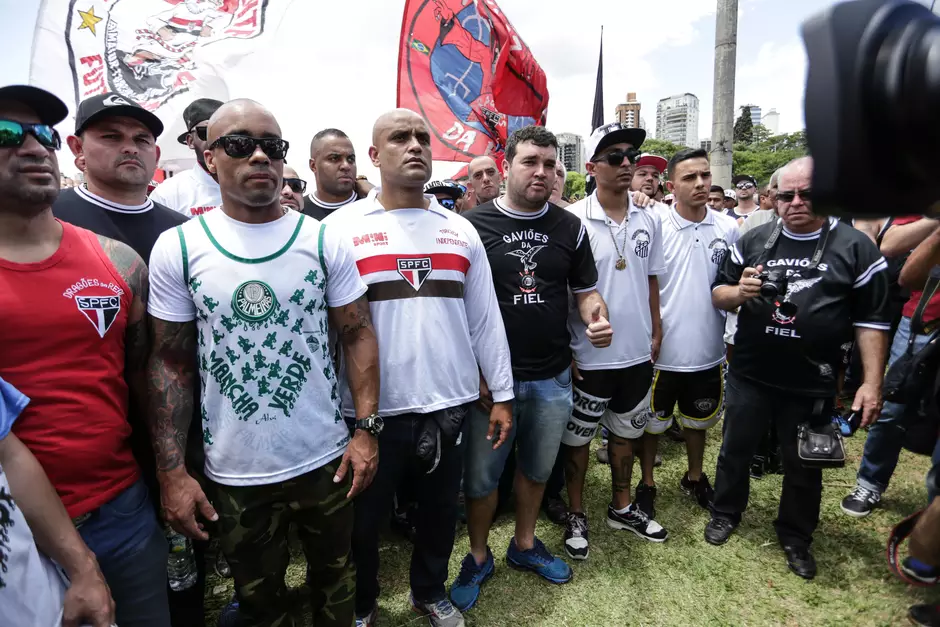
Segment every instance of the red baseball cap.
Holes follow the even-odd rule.
[[[666,159],[662,157],[648,153],[644,153],[639,158],[634,167],[637,168],[648,166],[655,168],[658,172],[663,173],[666,171],[668,163]]]

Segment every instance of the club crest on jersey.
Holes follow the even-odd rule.
[[[79,310],[93,326],[102,339],[117,318],[121,308],[121,298],[116,295],[107,295],[105,296],[76,296],[75,301]]]
[[[227,40],[246,40],[262,35],[268,2],[256,0],[117,0],[82,5],[72,0],[62,4],[68,7],[69,16],[61,18],[69,27],[64,34],[71,61],[71,72],[78,86],[77,100],[110,91],[120,94],[105,105],[116,105],[127,99],[135,101],[148,110],[155,110],[173,98],[187,92],[202,68],[203,48]]]
[[[716,265],[721,265],[723,262],[728,252],[728,246],[726,241],[721,238],[716,238],[711,241],[708,247],[711,251],[711,261]]]
[[[717,401],[711,398],[697,399],[693,404],[697,410],[703,413],[712,411],[717,405]]]
[[[418,292],[432,271],[431,259],[428,256],[423,258],[415,258],[397,259],[397,267],[399,275],[413,287]]]
[[[257,323],[265,321],[280,307],[273,290],[263,282],[254,280],[242,283],[233,294],[231,306],[235,315],[246,322]]]
[[[644,229],[637,229],[634,233],[631,238],[635,243],[634,252],[637,257],[642,258],[647,258],[649,255],[649,249],[651,241],[650,234]]]

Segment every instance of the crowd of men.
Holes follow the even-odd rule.
[[[203,624],[207,540],[217,538],[236,593],[224,616],[240,625],[294,625],[292,602],[284,581],[292,532],[304,548],[314,625],[370,627],[378,615],[381,527],[403,497],[415,504],[409,602],[436,627],[459,627],[497,568],[489,534],[506,474],[515,494],[515,529],[504,562],[561,585],[574,576],[570,560],[588,560],[590,541],[585,495],[590,443],[602,428],[612,476],[606,526],[657,543],[670,537],[656,513],[658,441],[663,433],[680,433],[688,456],[680,489],[711,514],[703,538],[714,546],[726,543],[746,511],[753,458],[773,430],[785,474],[775,530],[788,568],[808,580],[817,574],[811,546],[820,511],[822,472],[803,463],[796,448],[799,428],[831,423],[849,345],[858,353],[853,409],[871,429],[856,488],[841,504],[846,514],[864,516],[877,506],[893,472],[903,440],[905,407],[887,403],[880,423],[882,378],[893,325],[892,360],[940,319],[940,299],[932,299],[916,329],[911,326],[918,290],[895,318],[888,257],[914,252],[906,285],[921,286],[940,249],[937,220],[915,218],[854,226],[812,213],[812,158],[801,158],[780,169],[761,192],[752,176],[735,176],[733,193],[713,185],[707,152],[685,148],[668,160],[640,151],[646,132],[612,123],[593,130],[585,164],[597,190],[572,205],[562,198],[565,176],[554,135],[542,127],[524,127],[510,135],[501,164],[486,155],[469,163],[467,182],[431,181],[431,133],[421,116],[399,108],[377,119],[367,157],[380,173],[376,188],[357,174],[355,148],[343,130],[328,128],[313,135],[309,156],[312,186],[287,161],[289,147],[274,116],[257,102],[196,100],[183,113],[187,130],[177,140],[192,149],[197,164],[149,191],[164,126],[154,114],[114,93],[80,102],[74,132],[65,140],[85,183],[60,192],[57,125],[68,111],[55,96],[31,86],[0,87],[0,304],[6,316],[0,372],[0,539],[0,609],[11,624],[176,627]],[[168,587],[166,526],[194,540],[198,582],[181,593]],[[470,550],[448,588],[461,492],[465,498]],[[564,544],[552,552],[534,533],[540,508],[564,527]],[[713,486],[704,466],[707,433],[725,417]],[[769,272],[787,286],[773,298],[762,293]],[[938,576],[936,565],[917,563],[922,577]]]

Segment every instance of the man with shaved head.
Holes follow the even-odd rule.
[[[392,506],[393,492],[406,481],[416,498],[415,537],[410,576],[412,605],[436,627],[461,627],[465,620],[447,598],[445,587],[456,526],[469,405],[480,397],[481,375],[492,393],[492,409],[482,419],[495,447],[499,447],[509,434],[512,420],[510,402],[514,396],[508,345],[494,290],[489,263],[478,233],[466,219],[440,206],[435,197],[422,192],[431,175],[431,134],[423,118],[408,110],[399,109],[380,116],[374,127],[369,157],[380,172],[381,184],[378,193],[326,218],[327,231],[339,229],[346,244],[351,247],[368,288],[368,297],[382,355],[379,411],[386,423],[379,439],[382,453],[375,482],[357,499],[353,543],[357,574],[356,606],[357,626],[374,626],[377,612],[380,529]],[[353,406],[345,398],[343,405],[348,414]]]
[[[309,166],[314,175],[316,187],[305,199],[304,213],[321,221],[335,211],[344,206],[352,203],[364,196],[357,184],[357,167],[355,150],[351,141],[343,131],[332,127],[318,132],[311,140]]]
[[[804,465],[798,452],[798,432],[810,429],[819,432],[832,429],[831,418],[837,389],[836,378],[843,359],[842,345],[854,338],[862,356],[864,376],[851,408],[860,414],[862,427],[879,418],[889,318],[887,263],[868,236],[830,217],[815,214],[812,203],[812,158],[800,158],[787,165],[778,177],[777,209],[781,219],[753,228],[730,247],[712,287],[713,306],[729,311],[740,307],[735,346],[726,381],[726,407],[723,440],[718,459],[711,520],[705,528],[705,541],[718,546],[726,542],[739,523],[748,503],[750,461],[769,425],[776,427],[783,459],[784,477],[775,531],[791,572],[810,580],[816,575],[816,562],[809,548],[819,519],[822,484],[822,470]],[[775,282],[780,293],[768,299],[760,293]]]
[[[468,167],[470,183],[474,190],[478,206],[487,203],[499,197],[502,178],[494,158],[487,156],[480,156],[471,161]]]
[[[154,344],[149,366],[151,426],[166,519],[177,531],[202,540],[207,536],[196,516],[219,521],[220,544],[234,576],[241,620],[250,625],[291,624],[283,566],[289,559],[287,527],[296,526],[309,564],[308,578],[315,624],[348,627],[353,621],[354,582],[350,551],[353,516],[351,499],[371,482],[377,461],[378,409],[378,355],[369,307],[350,247],[334,230],[281,205],[284,162],[289,147],[271,113],[254,101],[236,100],[219,107],[209,122],[206,165],[219,182],[223,203],[219,209],[162,235],[151,254],[151,334]],[[217,512],[188,472],[182,455],[192,414],[201,415],[207,480]],[[331,351],[330,330],[340,337],[345,359],[354,435],[343,419]],[[196,373],[202,381],[201,407],[192,406]]]

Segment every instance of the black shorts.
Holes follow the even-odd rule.
[[[607,370],[580,370],[581,381],[573,381],[574,408],[563,437],[563,443],[569,446],[581,446],[589,443],[596,433],[599,424],[603,425],[615,435],[622,438],[635,439],[642,436],[650,416],[650,392],[653,375],[653,363],[646,362],[626,368]]]
[[[653,380],[652,401],[651,405],[653,416],[647,427],[648,432],[657,434],[662,433],[671,426],[675,414],[683,428],[698,430],[705,430],[715,425],[721,417],[724,403],[723,390],[724,365],[720,364],[707,370],[692,372],[677,372],[657,370]],[[674,411],[678,404],[678,412]]]

